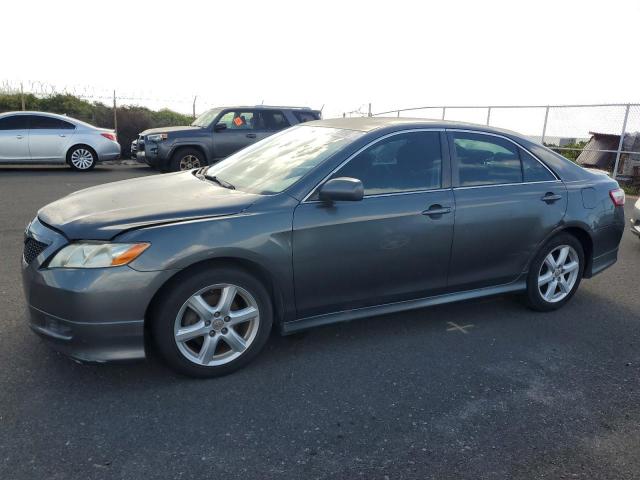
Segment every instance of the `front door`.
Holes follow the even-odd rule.
[[[30,115],[29,146],[32,161],[46,161],[65,162],[67,149],[71,144],[72,138],[75,132],[75,126],[71,123],[57,118],[40,115]]]
[[[454,191],[456,207],[455,230],[453,241],[449,285],[450,289],[458,291],[509,283],[517,279],[526,268],[532,253],[562,220],[567,206],[567,194],[565,186],[548,168],[526,151],[504,137],[494,135],[457,131],[451,131],[448,136],[452,154]]]
[[[442,292],[446,288],[454,215],[453,193],[450,188],[443,188],[443,173],[448,167],[441,148],[441,134],[437,131],[410,131],[384,137],[359,153],[330,177],[348,177],[360,179],[366,189],[363,201],[326,203],[316,200],[316,193],[296,208],[293,223],[293,257],[297,313],[299,318],[429,296]],[[449,182],[446,174],[444,186]]]
[[[217,159],[226,157],[245,147],[250,145],[259,139],[259,130],[256,128],[259,117],[254,111],[248,110],[225,111],[216,123],[216,125],[226,125],[225,129],[216,131],[215,125],[213,134],[214,156]]]
[[[28,123],[26,115],[11,115],[0,118],[0,162],[8,163],[18,161],[28,161],[30,157],[28,140],[29,136]]]

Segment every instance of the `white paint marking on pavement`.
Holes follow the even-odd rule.
[[[453,322],[450,321],[448,322],[449,328],[447,328],[447,331],[459,331],[465,334],[466,334],[470,333],[466,330],[474,326],[473,324],[469,324],[462,326],[461,326]]]

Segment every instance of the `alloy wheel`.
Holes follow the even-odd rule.
[[[561,245],[556,247],[547,254],[540,268],[538,276],[538,289],[540,294],[545,301],[552,303],[559,302],[569,295],[575,284],[578,278],[579,268],[579,257],[575,249],[568,245]]]
[[[74,150],[70,158],[72,165],[76,168],[80,170],[85,170],[89,168],[93,165],[94,161],[94,157],[92,153],[88,150],[83,148],[79,148]]]
[[[174,339],[181,354],[191,362],[204,366],[218,366],[231,362],[243,354],[256,338],[260,320],[258,304],[253,296],[243,288],[230,284],[216,284],[202,289],[190,297],[179,310],[174,323]]]
[[[180,170],[190,170],[195,168],[199,168],[202,166],[199,158],[192,154],[188,154],[181,158],[179,165]]]

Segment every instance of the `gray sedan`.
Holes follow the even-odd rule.
[[[0,114],[0,164],[67,164],[74,170],[87,171],[95,167],[97,161],[112,160],[119,158],[121,149],[113,130],[98,128],[79,120],[57,114],[26,111],[28,112],[12,112]]]
[[[156,348],[171,367],[192,376],[213,376],[232,372],[256,356],[274,327],[284,334],[328,324],[508,292],[519,293],[529,307],[542,312],[560,308],[570,300],[583,278],[589,278],[615,263],[624,226],[624,193],[614,180],[585,170],[548,149],[514,133],[475,125],[400,119],[367,118],[317,121],[294,127],[259,142],[208,168],[108,184],[72,194],[41,209],[25,231],[23,276],[31,328],[61,351],[86,362],[144,358],[146,348]]]

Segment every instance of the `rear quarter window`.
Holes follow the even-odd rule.
[[[525,182],[550,181],[556,180],[555,176],[538,160],[521,148],[519,152],[522,163],[523,174]]]
[[[319,114],[315,112],[309,111],[293,111],[294,116],[295,116],[298,121],[298,122],[302,123],[310,121],[319,120],[320,118]]]

